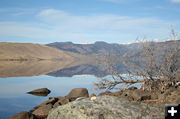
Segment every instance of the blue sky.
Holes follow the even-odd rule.
[[[146,37],[147,40],[157,39],[162,40],[166,40],[170,35],[170,31],[172,27],[178,34],[180,31],[180,0],[0,0],[0,42],[27,42],[40,43],[44,44],[54,42],[63,42],[70,41],[76,43],[93,43],[96,41],[103,41],[111,43],[127,43],[135,41],[137,37],[141,38]]]

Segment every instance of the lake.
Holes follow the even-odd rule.
[[[96,82],[103,77],[111,78],[105,70],[96,65],[83,64],[79,65],[73,64],[68,65],[65,67],[61,67],[63,63],[57,62],[38,61],[40,62],[1,62],[0,65],[0,119],[7,119],[17,113],[24,111],[28,111],[32,109],[50,97],[63,96],[67,95],[73,88],[87,88],[90,94],[94,93],[97,94],[101,92],[100,90],[94,90],[93,82]],[[51,92],[48,96],[44,97],[40,96],[36,96],[25,93],[40,88],[47,88],[51,90]],[[123,68],[124,67],[120,68],[120,74]],[[136,84],[135,86],[139,86],[141,84]]]
[[[8,117],[22,111],[27,111],[31,110],[35,106],[36,106],[46,100],[50,97],[55,96],[64,96],[68,94],[73,88],[79,88],[83,87],[87,88],[90,94],[93,93],[98,93],[93,90],[93,82],[94,82],[98,81],[96,77],[92,75],[76,75],[72,77],[54,77],[46,75],[39,75],[41,76],[23,77],[18,77],[4,78],[0,78],[0,119],[8,119]],[[40,88],[44,88],[45,87],[51,90],[51,92],[48,96],[44,97],[31,95],[26,93],[27,92],[36,89]]]

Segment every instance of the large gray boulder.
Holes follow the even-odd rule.
[[[90,100],[90,98],[79,100],[74,101],[62,106],[58,106],[57,108],[51,110],[48,115],[47,119],[136,119],[140,118],[143,119],[164,118],[164,109],[160,108],[154,107],[150,105],[138,102],[130,101],[127,100],[127,99],[104,95],[105,96],[99,96],[94,100]]]

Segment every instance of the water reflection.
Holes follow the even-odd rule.
[[[45,97],[49,95],[46,93],[26,93],[28,94],[36,96],[40,96]]]
[[[68,68],[60,69],[60,70],[49,73],[47,75],[51,76],[60,77],[71,77],[75,75],[83,75],[85,74],[90,75],[94,75],[98,77],[103,77],[109,74],[108,73],[107,71],[100,68],[100,67],[87,64],[83,64],[85,65],[80,65]]]
[[[55,71],[60,70],[66,68],[77,66],[83,64],[82,62],[74,61],[75,62],[67,61],[57,61],[45,60],[41,60],[39,61],[7,61],[0,61],[0,77],[13,77],[30,76],[36,76],[46,74]]]
[[[11,116],[19,112],[24,111],[28,111],[37,105],[46,100],[50,97],[58,96],[62,97],[66,95],[74,88],[87,88],[90,94],[93,93],[99,93],[92,90],[94,89],[93,82],[97,82],[98,77],[103,77],[108,75],[107,70],[103,69],[100,64],[92,63],[87,63],[85,60],[83,63],[78,61],[72,62],[60,62],[44,60],[39,61],[25,61],[21,62],[17,61],[10,61],[12,62],[2,61],[0,63],[0,115],[0,119],[7,119]],[[27,94],[26,92],[40,88],[47,88],[51,90],[51,93],[48,95],[42,95],[36,94],[36,96]],[[123,72],[124,68],[122,64],[117,64],[118,72]]]
[[[93,93],[97,93],[92,89],[94,88],[92,82],[95,82],[97,78],[94,76],[87,75],[85,76],[62,77],[55,77],[44,75],[40,75],[42,76],[24,77],[18,77],[4,78],[0,78],[0,119],[8,119],[8,117],[13,115],[16,113],[23,111],[28,111],[32,109],[35,106],[41,103],[46,100],[50,97],[57,96],[64,96],[68,94],[73,88],[87,88],[90,94]],[[30,95],[25,92],[27,92],[32,90],[34,89],[43,88],[46,87],[51,90],[51,93],[47,96],[46,97]]]
[[[109,75],[109,74],[108,70],[102,67],[100,66],[102,65],[96,65],[84,64],[82,65],[75,66],[73,67],[65,68],[52,72],[51,72],[46,75],[57,77],[71,77],[75,75],[93,75],[97,77],[104,77],[108,75]],[[119,63],[120,64],[115,65],[117,66],[117,72],[120,73],[125,73],[126,69],[126,67],[124,65]]]

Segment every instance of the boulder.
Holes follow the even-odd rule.
[[[32,114],[39,118],[46,118],[49,112],[53,107],[53,105],[51,104],[46,104],[48,105],[44,105],[37,108],[33,111],[32,110]]]
[[[90,97],[92,97],[96,96],[94,93],[93,94],[92,93]]]
[[[24,112],[26,111],[22,112],[21,112],[9,118],[12,119],[33,119],[33,115],[28,112]]]
[[[87,89],[85,88],[76,88],[72,89],[70,93],[65,97],[71,100],[69,101],[74,101],[76,98],[81,97],[89,97],[89,94]]]
[[[62,105],[60,100],[56,102],[53,106],[53,108],[55,108],[61,105]]]
[[[41,89],[36,89],[32,91],[26,93],[33,94],[49,94],[51,91],[49,89],[45,88],[39,88]]]
[[[113,95],[113,93],[109,91],[106,91],[101,93],[97,96],[109,95]]]
[[[48,115],[47,119],[133,119],[140,119],[140,118],[144,119],[163,118],[164,118],[164,108],[158,108],[151,105],[146,104],[138,102],[133,101],[129,101],[126,99],[113,96],[103,95],[104,96],[99,96],[94,100],[90,100],[90,98],[85,98],[79,101],[80,100],[76,100],[65,105],[60,106],[51,110]]]
[[[70,100],[65,98],[66,99],[60,100],[59,101],[61,104],[62,105],[69,103]]]
[[[135,100],[137,101],[150,100],[151,98],[151,93],[143,91],[144,90],[140,90],[136,89],[138,90],[134,90],[131,94],[130,96]]]
[[[59,100],[65,99],[65,97],[49,97],[49,99],[55,98]]]

